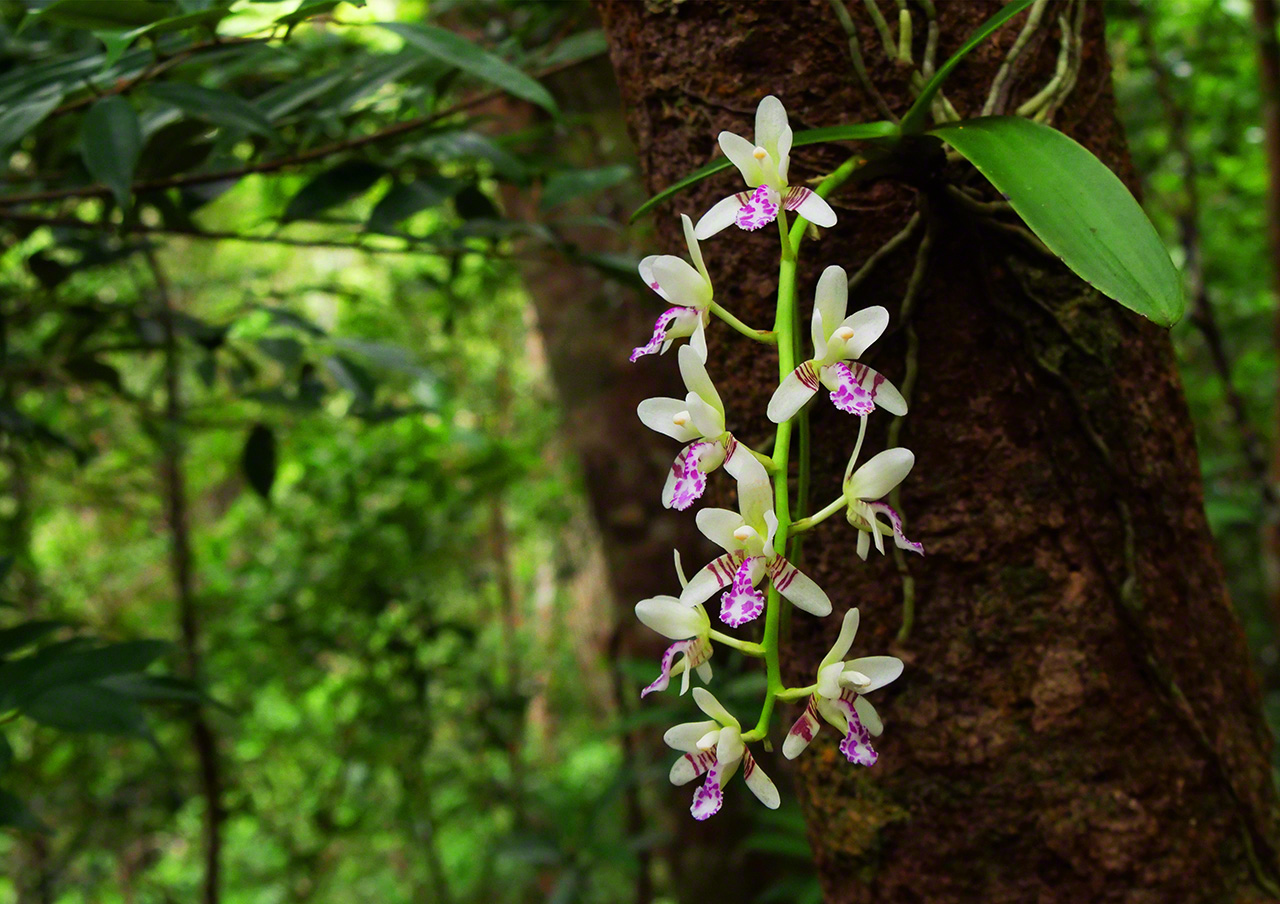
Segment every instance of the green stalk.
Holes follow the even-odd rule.
[[[744,323],[717,302],[712,301],[709,308],[712,313],[733,329],[746,337],[765,344],[776,344],[776,338],[772,332],[755,329]]]
[[[792,372],[796,365],[798,333],[796,315],[796,273],[798,252],[809,222],[800,217],[789,229],[785,210],[780,210],[777,220],[781,244],[777,301],[773,334],[778,348],[780,383]],[[771,581],[767,595],[764,632],[760,646],[763,650],[767,675],[766,694],[756,726],[742,736],[744,743],[760,740],[767,736],[773,708],[778,695],[786,690],[782,684],[779,663],[779,630],[784,602]],[[773,546],[780,554],[784,554],[791,523],[789,500],[789,458],[793,419],[778,425],[772,457],[774,468],[775,512],[779,522]],[[824,198],[850,178],[860,166],[857,158],[850,158],[823,181],[814,191]],[[800,466],[807,487],[808,451],[806,447]]]

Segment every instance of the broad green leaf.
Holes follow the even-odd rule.
[[[1005,196],[1030,229],[1081,278],[1121,304],[1165,327],[1180,320],[1184,310],[1183,284],[1160,238],[1139,205],[1117,176],[1077,142],[1049,127],[1018,117],[989,117],[948,124],[930,130],[972,163]]]
[[[213,7],[208,9],[165,18],[157,21],[140,30],[145,34],[165,34],[190,28],[204,27],[213,32],[218,23],[233,12],[229,7]]]
[[[25,702],[33,699],[58,686],[93,682],[111,675],[140,672],[168,650],[170,645],[164,641],[142,640],[85,648],[85,641],[72,641],[46,647],[33,656],[11,662],[17,668],[13,682],[16,687],[19,704],[25,708]]]
[[[359,197],[369,190],[386,172],[383,168],[364,161],[354,160],[341,163],[317,175],[291,198],[281,219],[282,223],[289,223],[297,220],[313,218],[334,207]]]
[[[432,26],[397,23],[381,23],[383,27],[400,36],[407,44],[500,88],[515,96],[536,104],[554,115],[559,115],[556,104],[550,93],[533,78],[468,40],[452,32]]]
[[[544,210],[557,206],[579,196],[593,194],[611,187],[629,178],[632,174],[632,168],[624,164],[620,164],[592,169],[576,169],[552,174],[546,179],[540,204]]]
[[[793,140],[793,147],[832,141],[889,139],[898,136],[898,127],[893,123],[886,121],[876,121],[868,123],[849,124],[822,128],[795,133]],[[633,212],[629,221],[633,222],[651,209],[680,191],[708,177],[731,167],[733,163],[724,157],[719,157],[653,196]]]
[[[220,125],[270,137],[274,135],[274,131],[267,117],[254,105],[233,94],[190,84],[175,82],[158,82],[150,86],[149,92],[158,99],[174,106],[191,116]]]
[[[63,94],[60,85],[48,85],[27,97],[5,105],[0,112],[0,152],[6,151],[23,138],[62,102]]]
[[[450,131],[429,137],[417,145],[416,152],[429,158],[434,162],[486,160],[493,165],[495,175],[518,184],[525,184],[529,177],[528,169],[523,162],[487,137],[471,131]]]
[[[398,223],[423,210],[442,205],[466,184],[433,174],[410,183],[394,183],[373,209],[366,226],[371,232],[391,232]]]
[[[99,685],[79,684],[60,685],[41,694],[23,707],[23,712],[35,721],[48,726],[66,730],[128,735],[140,737],[147,735],[145,716],[140,706],[127,696]]]
[[[946,62],[940,67],[926,84],[917,98],[903,118],[900,125],[903,134],[917,134],[925,129],[929,109],[933,99],[951,73],[967,55],[1010,19],[1032,5],[1035,0],[1012,0],[976,30]]]
[[[265,500],[270,501],[270,494],[276,476],[277,462],[276,444],[274,432],[264,424],[258,423],[253,425],[247,438],[242,453],[242,468],[251,487]]]
[[[118,203],[123,207],[128,206],[132,181],[142,144],[142,135],[137,116],[129,102],[118,96],[111,96],[96,101],[84,117],[80,134],[82,157],[87,168],[92,175],[110,188]]]

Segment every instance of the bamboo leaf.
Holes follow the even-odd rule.
[[[409,45],[431,56],[444,61],[500,88],[515,96],[531,102],[558,116],[559,112],[553,97],[539,82],[520,70],[468,40],[450,31],[430,26],[399,23],[381,23],[383,27],[397,34]]]
[[[142,145],[142,134],[137,116],[130,103],[117,95],[97,100],[85,116],[80,133],[82,157],[87,168],[94,177],[110,188],[118,203],[123,207],[128,205],[131,193],[132,180]]]

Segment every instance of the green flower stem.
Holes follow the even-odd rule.
[[[793,535],[810,529],[843,509],[847,504],[847,498],[843,495],[809,517],[797,520],[791,526],[791,531]]]
[[[816,692],[817,684],[795,688],[786,688],[778,692],[777,697],[780,699],[789,701],[802,699],[811,695]]]
[[[774,474],[776,470],[774,462],[772,458],[739,442],[739,447],[747,451],[763,465],[767,473]]]
[[[749,656],[758,657],[763,657],[765,653],[763,647],[759,644],[741,640],[711,629],[708,636],[718,643],[738,650]]]
[[[809,223],[799,216],[789,229],[785,210],[780,210],[777,220],[781,244],[777,301],[773,334],[778,348],[780,383],[795,369],[797,333],[796,322],[796,273],[798,252]],[[771,582],[767,595],[765,621],[762,641],[767,677],[766,694],[756,726],[741,737],[748,743],[766,738],[775,701],[784,690],[780,674],[778,641],[783,599]],[[774,541],[775,550],[785,551],[791,525],[789,501],[789,458],[793,419],[778,425],[772,459],[774,467],[775,512],[779,522]],[[860,166],[858,158],[852,156],[814,190],[824,198],[850,178]],[[807,469],[807,460],[799,466]]]
[[[710,305],[710,311],[734,330],[747,337],[759,342],[772,345],[777,342],[774,332],[754,329],[740,320],[717,302],[712,301]]]

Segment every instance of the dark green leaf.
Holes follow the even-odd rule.
[[[85,648],[83,641],[73,641],[44,648],[32,657],[15,661],[14,665],[25,664],[18,692],[19,703],[25,707],[25,702],[35,698],[58,686],[93,682],[111,675],[142,671],[171,647],[166,641],[142,640]]]
[[[108,186],[122,207],[128,206],[133,176],[142,144],[142,135],[137,116],[129,102],[117,95],[97,100],[85,116],[80,133],[82,157],[88,170],[94,177]]]
[[[6,736],[0,734],[0,777],[8,769],[13,760],[14,754],[11,746]]]
[[[539,105],[554,115],[558,115],[558,109],[550,93],[536,80],[468,40],[449,31],[432,26],[401,23],[383,23],[383,27],[399,35],[407,44],[500,88],[515,96]]]
[[[69,375],[79,381],[87,383],[102,383],[116,391],[121,390],[121,380],[119,372],[114,367],[93,357],[86,356],[69,359],[65,362],[64,369]]]
[[[180,109],[187,114],[219,125],[269,137],[274,135],[274,131],[266,116],[254,105],[232,94],[195,85],[175,82],[159,82],[150,86],[149,91],[155,97]]]
[[[886,121],[876,121],[868,123],[848,124],[799,132],[794,135],[793,147],[832,141],[857,140],[872,140],[894,138],[898,133],[898,126]],[[724,157],[719,157],[650,198],[631,215],[630,223],[680,191],[712,175],[732,167],[731,161]]]
[[[528,170],[524,163],[487,137],[471,131],[453,131],[432,136],[418,145],[417,151],[437,162],[465,161],[469,163],[477,159],[485,160],[492,164],[495,175],[522,185],[528,180]]]
[[[58,628],[64,626],[63,622],[48,620],[31,620],[10,628],[0,630],[0,658],[31,645]]]
[[[293,12],[279,17],[275,22],[289,26],[294,26],[310,18],[331,13],[342,0],[311,0],[306,2]]]
[[[107,677],[96,683],[101,686],[141,703],[192,703],[199,704],[213,701],[196,685],[190,681],[170,676],[141,674],[127,674]]]
[[[365,194],[386,172],[380,167],[364,161],[345,161],[317,175],[297,192],[290,201],[281,219],[283,223],[312,218],[334,207]]]
[[[170,9],[169,5],[146,0],[56,0],[37,13],[40,19],[71,28],[108,31],[136,29],[159,21],[165,18]]]
[[[325,359],[324,363],[326,368],[341,387],[352,393],[361,404],[368,405],[372,403],[376,384],[368,372],[349,358],[342,355],[334,355]]]
[[[0,789],[0,827],[9,827],[27,831],[40,832],[48,831],[41,821],[31,811],[24,802],[9,792]]]
[[[917,134],[925,129],[930,106],[934,98],[950,74],[969,53],[1011,18],[1031,6],[1034,0],[1012,0],[980,26],[935,73],[926,84],[900,123],[901,131],[905,134]]]
[[[36,126],[54,109],[61,103],[63,96],[61,86],[54,84],[40,89],[29,96],[4,105],[3,109],[0,113],[0,153],[10,149]]]
[[[369,230],[377,232],[392,232],[395,225],[422,210],[442,205],[462,187],[464,183],[438,176],[429,176],[410,183],[394,183],[373,209],[366,226]]]
[[[140,33],[151,34],[165,34],[190,28],[202,27],[212,32],[220,21],[230,15],[232,11],[229,7],[223,6],[183,14],[162,19],[140,29]]]
[[[480,189],[476,186],[470,185],[461,190],[454,198],[455,208],[460,216],[467,220],[480,219],[495,219],[499,217],[499,213],[493,201]]]
[[[939,126],[931,130],[965,157],[1003,193],[1031,230],[1081,278],[1121,304],[1165,327],[1180,320],[1185,304],[1181,279],[1153,226],[1120,179],[1079,143],[1051,128],[1019,117],[988,117]]]
[[[143,737],[148,733],[144,713],[138,704],[124,695],[98,684],[62,684],[44,692],[23,707],[24,713],[35,721],[48,726],[70,731],[82,731]]]
[[[601,168],[570,170],[553,174],[545,182],[540,206],[546,209],[556,206],[579,196],[592,194],[609,188],[631,177],[632,171],[631,167],[620,164]]]
[[[251,429],[244,445],[242,456],[242,469],[251,487],[264,499],[269,501],[272,487],[276,476],[277,462],[276,444],[274,432],[264,424],[257,423]]]
[[[607,40],[602,29],[593,29],[574,34],[555,44],[552,50],[542,61],[543,66],[554,66],[586,60],[606,53],[608,49]]]

